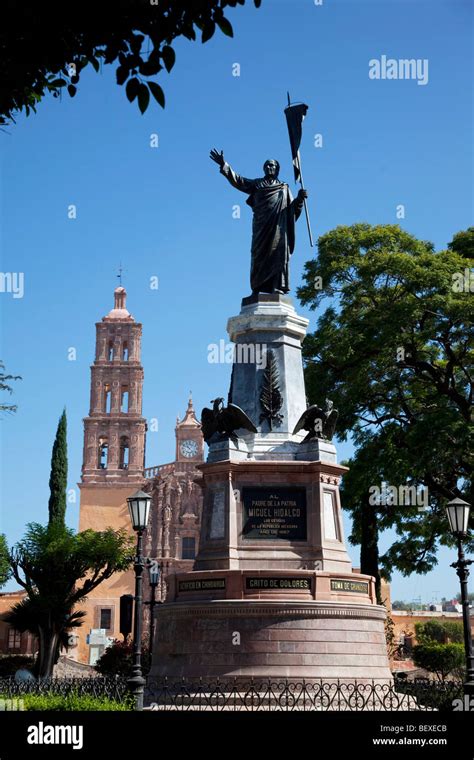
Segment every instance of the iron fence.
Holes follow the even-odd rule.
[[[198,680],[148,679],[146,690],[145,706],[153,710],[210,711],[228,710],[233,711],[418,711],[453,710],[453,701],[462,697],[462,684],[458,682],[409,681],[375,682],[329,682],[322,680],[293,682],[275,679],[242,681],[237,678],[231,681],[211,680]]]
[[[403,680],[396,678],[390,682],[326,681],[322,680],[302,681],[291,681],[283,679],[251,680],[245,681],[236,678],[231,680],[212,679],[176,679],[165,677],[157,679],[148,678],[145,694],[145,706],[152,710],[205,711],[440,711],[449,711],[454,709],[455,700],[462,699],[463,693],[462,683],[458,681],[436,682],[427,679]],[[127,678],[117,677],[52,678],[39,680],[17,681],[12,677],[0,679],[0,697],[6,699],[20,698],[27,694],[42,694],[90,696],[124,702],[128,696]]]

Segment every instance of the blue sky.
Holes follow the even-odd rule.
[[[315,238],[341,223],[396,223],[397,205],[405,205],[405,219],[400,222],[410,232],[443,248],[455,232],[472,224],[472,4],[455,0],[351,2],[300,0],[263,0],[262,6],[228,9],[235,36],[232,40],[219,33],[205,45],[178,40],[176,68],[159,79],[167,95],[165,111],[152,103],[143,117],[114,82],[114,68],[83,74],[76,98],[46,99],[32,117],[19,116],[17,124],[0,134],[0,218],[1,272],[25,272],[25,294],[20,300],[1,292],[1,354],[9,370],[24,377],[14,388],[18,413],[1,420],[2,454],[0,528],[12,543],[20,538],[28,521],[46,519],[51,448],[59,414],[67,405],[70,488],[76,488],[77,502],[68,507],[68,521],[76,528],[78,519],[78,490],[82,453],[82,417],[88,413],[90,365],[94,353],[95,324],[112,306],[117,268],[122,261],[130,311],[144,324],[143,361],[145,369],[144,416],[158,418],[159,432],[147,435],[147,466],[173,459],[175,415],[184,413],[190,388],[198,409],[228,390],[229,366],[209,364],[207,345],[226,338],[226,319],[239,311],[241,298],[247,295],[251,214],[243,196],[228,186],[208,157],[210,147],[223,148],[228,161],[245,176],[259,176],[265,158],[279,158],[282,178],[293,184],[285,119],[286,93],[309,104],[301,151]],[[426,577],[393,575],[392,597],[430,600],[458,591],[450,551],[442,550],[438,568]],[[412,80],[370,80],[369,60],[382,57],[428,59],[429,82],[423,86]],[[302,217],[291,272],[293,290],[300,282],[304,262],[312,257]],[[298,306],[314,329],[316,315]],[[77,205],[77,219],[68,219],[68,205]],[[241,219],[231,217],[235,203],[241,203]],[[159,290],[149,289],[150,277],[159,277]],[[340,460],[350,453],[350,445],[339,446]],[[323,148],[313,145],[316,133],[323,134]],[[152,133],[158,134],[159,148],[149,147]],[[231,76],[234,63],[240,63],[240,77]],[[70,347],[76,350],[77,360],[67,360]],[[355,565],[359,550],[350,548]]]

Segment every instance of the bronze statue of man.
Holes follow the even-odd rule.
[[[259,292],[286,294],[289,290],[289,260],[295,246],[295,222],[300,215],[307,193],[305,189],[300,189],[296,199],[293,199],[289,186],[278,178],[280,166],[277,160],[268,159],[263,166],[265,176],[257,179],[248,179],[237,174],[224,159],[223,152],[212,149],[209,156],[220,166],[220,171],[235,188],[250,195],[246,202],[253,209],[253,218],[250,281],[253,295]]]

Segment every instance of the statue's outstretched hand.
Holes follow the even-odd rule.
[[[308,197],[308,194],[306,190],[304,189],[300,189],[298,193],[298,200],[303,201]]]
[[[210,158],[217,163],[220,167],[224,166],[225,162],[223,151],[219,151],[213,148],[210,152]]]

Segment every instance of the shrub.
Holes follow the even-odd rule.
[[[464,639],[464,630],[462,622],[453,620],[447,620],[443,622],[446,633],[447,639],[446,643],[463,643]]]
[[[427,644],[431,642],[436,642],[444,644],[451,643],[463,643],[463,626],[462,622],[453,620],[438,620],[434,619],[423,622],[419,622],[415,624],[416,637],[419,644]]]
[[[444,681],[450,673],[461,678],[464,666],[464,647],[460,644],[456,643],[448,644],[442,644],[434,642],[430,642],[425,644],[419,644],[414,647],[413,654],[413,660],[415,665],[428,671],[436,674],[439,679]]]
[[[33,670],[34,664],[34,658],[26,655],[14,654],[16,655],[0,655],[0,678],[13,676],[18,669],[24,669]]]
[[[57,694],[22,694],[18,697],[23,700],[24,708],[27,711],[127,711],[133,709],[133,700],[131,695],[127,695],[126,699],[121,702],[104,697],[96,697],[88,695],[79,695],[76,693],[70,693],[65,695]],[[5,695],[0,695],[0,699],[8,697]]]
[[[397,650],[397,647],[395,631],[395,625],[393,620],[388,611],[385,622],[385,634],[387,650],[388,655],[389,659],[393,659]]]
[[[420,679],[410,680],[397,678],[395,682],[395,688],[397,692],[409,695],[416,700],[420,708],[435,710],[453,711],[453,700],[463,698],[463,688],[462,683],[455,681],[435,682],[428,679]]]
[[[430,643],[431,642],[445,643],[445,631],[441,621],[435,619],[422,622],[415,623],[415,630],[417,642],[421,645]]]
[[[114,675],[131,676],[133,660],[133,645],[130,640],[122,641],[115,639],[112,645],[106,648],[102,655],[95,664],[95,669],[103,676]],[[150,665],[150,655],[148,646],[142,646],[141,666],[144,673],[148,672]]]

